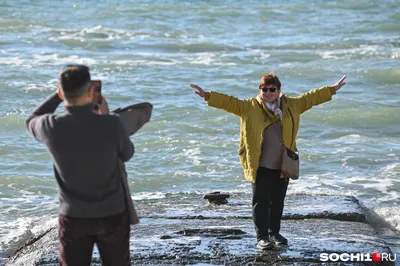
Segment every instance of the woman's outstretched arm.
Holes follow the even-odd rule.
[[[221,93],[215,92],[206,92],[199,86],[194,84],[190,84],[191,87],[195,89],[195,94],[199,95],[199,97],[203,98],[207,103],[210,106],[227,111],[238,116],[243,116],[245,113],[249,102],[245,100],[241,100],[235,97]]]
[[[300,113],[302,113],[308,110],[314,106],[323,103],[332,99],[332,95],[336,94],[337,91],[346,84],[344,81],[346,77],[346,75],[334,84],[330,86],[326,86],[316,89],[307,92],[297,97],[293,98],[294,99],[295,99],[297,103],[297,107]]]

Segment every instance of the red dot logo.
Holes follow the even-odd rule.
[[[373,253],[372,256],[372,261],[375,262],[380,262],[381,260],[381,255],[378,253]]]

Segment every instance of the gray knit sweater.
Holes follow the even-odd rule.
[[[119,160],[126,161],[133,157],[134,147],[122,123],[117,115],[99,115],[93,112],[93,105],[79,106],[65,106],[65,113],[58,115],[53,114],[61,101],[55,92],[35,109],[33,113],[26,121],[26,126],[30,135],[46,145],[53,159],[55,176],[58,185],[59,203],[60,201],[59,213],[64,216],[83,218],[97,218],[111,216],[122,212],[125,208],[125,197],[121,181],[121,173],[118,165]]]

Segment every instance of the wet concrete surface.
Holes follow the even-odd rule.
[[[172,194],[168,197],[160,200],[149,200],[149,205],[146,204],[146,208],[139,209],[140,214],[144,217],[178,219],[219,219],[224,218],[247,219],[251,219],[251,195],[247,194],[233,194],[226,205],[221,205],[207,204],[207,202],[201,199],[203,195],[189,194]],[[339,196],[314,196],[299,194],[288,196],[285,202],[284,219],[326,218],[340,220],[367,222],[364,213],[357,199],[353,197]]]
[[[140,224],[133,227],[131,239],[131,256],[133,265],[321,265],[320,253],[390,253],[390,249],[384,241],[378,237],[366,220],[363,209],[355,198],[342,196],[327,196],[291,195],[287,198],[281,233],[290,240],[288,246],[275,248],[261,253],[257,250],[254,226],[251,217],[250,194],[233,194],[226,205],[211,205],[202,199],[202,194],[170,194],[166,198],[136,201],[138,212],[142,218]],[[11,256],[7,265],[57,265],[58,251],[57,228],[50,228],[48,232]],[[341,263],[331,262],[332,265],[395,265],[390,262],[376,263],[366,261]],[[98,252],[93,255],[93,265],[99,264]]]

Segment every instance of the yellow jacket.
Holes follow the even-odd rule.
[[[207,105],[226,111],[241,117],[240,128],[240,147],[238,151],[241,164],[244,169],[245,179],[255,183],[257,170],[259,166],[264,129],[272,124],[266,113],[267,109],[263,101],[257,97],[244,100],[239,100],[238,98],[217,92],[206,92]],[[282,138],[287,147],[293,150],[296,148],[296,138],[299,127],[300,115],[314,106],[331,100],[333,95],[336,93],[335,87],[331,86],[325,86],[320,88],[312,90],[297,97],[290,97],[284,94],[280,94],[283,115],[282,126]]]

